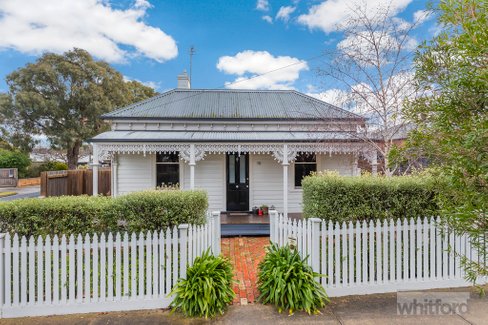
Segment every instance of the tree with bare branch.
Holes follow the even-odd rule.
[[[361,115],[367,118],[367,122],[360,130],[348,131],[354,136],[372,145],[377,151],[382,159],[382,165],[384,173],[389,176],[395,172],[396,166],[390,166],[389,155],[399,134],[409,129],[408,122],[403,118],[402,113],[404,100],[418,95],[413,83],[412,58],[417,45],[416,40],[412,36],[412,32],[423,17],[418,17],[416,22],[408,22],[395,16],[389,6],[371,9],[366,3],[351,6],[349,18],[337,29],[344,34],[344,39],[340,41],[334,51],[327,52],[324,59],[316,69],[319,77],[324,80],[333,81],[334,89],[328,91],[336,97],[332,100],[336,104]],[[325,83],[329,88],[331,83]]]

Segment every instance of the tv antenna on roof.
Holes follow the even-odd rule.
[[[190,85],[192,81],[192,66],[193,56],[195,55],[196,51],[195,47],[192,45],[189,50],[190,62],[190,75],[189,77],[190,81]]]

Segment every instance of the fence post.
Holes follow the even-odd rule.
[[[221,251],[220,243],[221,241],[221,224],[220,215],[221,215],[220,211],[213,211],[212,214],[214,225],[212,240],[213,242],[212,249],[215,256],[216,256],[220,255]]]
[[[273,242],[277,242],[276,233],[276,227],[278,220],[278,212],[275,210],[271,210],[270,212],[269,210],[270,220],[270,241]]]
[[[311,226],[312,224],[311,234],[309,234],[311,237],[311,247],[310,254],[311,264],[312,268],[315,272],[320,273],[319,266],[320,268],[320,229],[321,219],[317,218],[310,218]]]
[[[0,318],[2,318],[3,314],[4,297],[4,293],[5,283],[4,284],[5,279],[4,272],[5,274],[4,255],[4,250],[5,234],[1,232],[0,237]]]
[[[189,225],[187,224],[180,224],[178,227],[179,238],[180,244],[180,256],[179,277],[182,278],[186,278],[186,269],[188,257],[188,251],[187,247],[188,243],[188,231]]]

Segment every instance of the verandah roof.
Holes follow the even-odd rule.
[[[268,131],[254,132],[250,131],[228,132],[190,131],[109,131],[98,135],[91,139],[90,142],[312,142],[325,141],[329,142],[354,141],[360,141],[349,132],[301,132],[283,131],[285,132]]]

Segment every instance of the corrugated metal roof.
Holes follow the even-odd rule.
[[[104,119],[249,119],[253,120],[268,119],[364,119],[362,117],[317,99],[293,90],[213,90],[191,89],[174,89],[151,98],[128,106],[103,115]]]
[[[91,139],[90,142],[180,142],[185,141],[200,142],[223,142],[227,141],[234,142],[293,142],[316,141],[346,141],[357,140],[349,132],[243,132],[216,132],[194,131],[109,131],[98,135]]]

